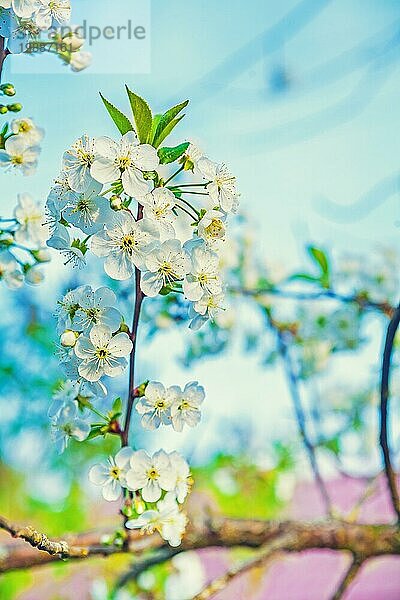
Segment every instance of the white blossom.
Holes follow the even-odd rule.
[[[64,153],[62,168],[67,175],[69,184],[74,191],[79,192],[84,192],[93,183],[93,179],[90,174],[90,168],[94,160],[95,155],[94,146],[94,139],[84,135],[76,141],[71,148]]]
[[[166,389],[163,384],[156,382],[149,382],[146,387],[145,395],[137,401],[135,406],[138,413],[142,416],[141,423],[144,428],[152,430],[157,428],[162,424],[167,425],[171,425],[171,406],[179,398],[181,391],[178,386],[172,386]]]
[[[15,134],[19,135],[25,141],[27,146],[36,146],[42,140],[44,135],[44,131],[35,124],[32,119],[28,118],[20,118],[14,119],[11,123],[11,131]]]
[[[26,19],[32,16],[32,15],[37,9],[39,0],[12,0],[11,3],[12,8],[15,14],[19,17]],[[11,5],[7,0],[5,7],[7,8]]]
[[[238,193],[236,189],[236,179],[227,168],[225,164],[218,164],[213,162],[206,158],[202,158],[198,163],[199,170],[208,183],[206,187],[208,193],[212,201],[219,204],[220,208],[227,213],[232,212],[236,212],[238,205]]]
[[[122,138],[120,142],[116,142],[110,138],[104,137],[96,139],[95,145],[96,157],[91,168],[91,173],[93,178],[102,183],[109,183],[121,179],[124,191],[130,196],[138,198],[149,192],[148,183],[143,176],[143,171],[150,171],[156,169],[159,164],[159,160],[156,149],[152,146],[148,144],[140,144],[135,132],[129,131]]]
[[[152,251],[157,241],[159,236],[157,228],[152,221],[145,219],[138,221],[127,211],[121,211],[116,213],[111,222],[107,224],[105,231],[100,232],[92,237],[91,244],[91,249],[94,254],[100,257],[105,257],[104,269],[107,274],[114,279],[123,280],[130,278],[134,272],[134,268],[142,266],[145,255]]]
[[[72,402],[67,402],[63,408],[56,414],[52,421],[51,428],[51,436],[58,452],[62,454],[68,445],[70,438],[72,438],[78,441],[84,441],[88,436],[90,432],[90,425],[82,419],[79,418],[77,405]]]
[[[175,475],[175,484],[173,492],[178,502],[182,504],[189,493],[193,482],[191,478],[189,465],[183,457],[177,452],[173,452],[168,455]]]
[[[161,241],[173,238],[176,236],[173,224],[175,216],[172,210],[175,205],[175,196],[171,191],[164,187],[160,187],[147,194],[140,199],[141,204],[144,206],[144,217],[154,221],[159,229]]]
[[[119,329],[122,319],[120,312],[115,308],[116,296],[112,290],[106,287],[99,288],[95,291],[85,285],[85,289],[80,294],[79,301],[79,305],[74,311],[73,317],[71,320],[71,328],[77,331],[87,331],[94,325],[101,325],[109,328],[113,333]]]
[[[145,268],[141,278],[141,289],[146,296],[155,297],[163,287],[178,280],[182,280],[186,274],[190,271],[190,259],[188,255],[181,245],[180,241],[175,239],[165,241],[149,255],[145,257]]]
[[[87,297],[91,292],[91,287],[87,285],[84,285],[68,291],[58,303],[56,315],[58,317],[57,332],[60,333],[65,330],[72,329],[76,312],[80,307],[85,297]]]
[[[14,290],[17,289],[23,285],[24,279],[22,272],[18,269],[18,264],[13,255],[9,251],[5,250],[0,252],[0,281],[4,281],[9,288]]]
[[[101,486],[103,498],[108,501],[116,501],[121,495],[122,488],[125,484],[125,478],[126,472],[129,466],[129,462],[133,454],[133,450],[127,446],[118,451],[114,458],[110,456],[107,463],[100,463],[93,466],[89,472],[89,480],[96,485]]]
[[[0,167],[8,169],[20,169],[24,176],[32,175],[36,169],[40,148],[36,146],[28,146],[22,135],[14,135],[5,140],[5,148],[0,150]]]
[[[176,475],[171,465],[169,457],[164,450],[160,450],[151,457],[143,450],[139,450],[134,453],[130,461],[130,467],[126,474],[126,479],[127,487],[133,491],[141,490],[141,494],[144,501],[149,502],[154,502],[158,501],[162,494],[162,490],[169,491],[174,490],[176,482]]]
[[[47,30],[52,26],[53,20],[61,24],[65,24],[69,22],[71,15],[71,9],[70,0],[39,0],[39,6],[34,16],[35,23],[43,30]]]
[[[181,512],[173,496],[167,494],[165,498],[157,503],[157,510],[150,510],[146,511],[136,519],[131,519],[126,523],[126,527],[130,529],[139,529],[144,533],[151,534],[158,531],[163,539],[167,541],[172,547],[176,547],[180,545],[187,523],[187,518],[185,514]]]
[[[91,65],[93,56],[90,52],[80,50],[72,52],[69,58],[69,63],[71,70],[75,72],[79,72],[87,68]]]
[[[222,290],[222,283],[219,271],[219,258],[217,254],[209,250],[202,245],[193,248],[191,252],[191,268],[183,283],[183,290],[187,298],[192,301],[198,301],[202,297],[204,293],[213,294],[219,294]]]
[[[173,428],[177,431],[182,432],[184,424],[186,424],[191,427],[197,426],[201,419],[201,415],[200,406],[204,400],[205,396],[204,388],[195,381],[187,384],[179,396],[173,403],[171,407],[171,415]]]
[[[60,224],[56,223],[51,233],[50,237],[46,242],[48,247],[59,250],[66,259],[65,265],[70,263],[75,267],[83,267],[86,263],[84,255],[81,249],[74,245],[72,245],[71,239],[67,228]]]
[[[107,199],[100,195],[102,185],[97,182],[92,182],[88,188],[84,192],[71,194],[63,210],[63,218],[68,222],[87,234],[93,234],[97,232],[111,219],[114,214]]]
[[[214,321],[221,311],[223,310],[224,295],[223,293],[215,294],[204,293],[202,297],[191,305],[189,311],[189,315],[192,320],[189,326],[192,330],[197,330],[210,319]]]
[[[78,367],[78,371],[81,376],[89,381],[97,381],[104,375],[115,377],[121,375],[127,365],[125,357],[129,355],[132,349],[132,343],[129,337],[126,333],[119,333],[113,336],[110,328],[102,325],[95,325],[90,331],[89,336],[80,335],[74,349],[76,356],[82,360]]]
[[[39,204],[35,202],[29,194],[25,193],[18,195],[18,202],[14,212],[14,216],[20,225],[15,234],[15,239],[18,243],[25,244],[41,245],[44,244],[48,235],[48,229],[44,224],[45,218],[42,210]]]
[[[226,228],[225,224],[226,216],[220,211],[212,209],[207,211],[200,220],[198,226],[198,236],[204,239],[207,244],[211,247],[213,247],[220,241],[224,241],[226,233]]]

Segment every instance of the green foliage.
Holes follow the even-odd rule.
[[[149,135],[152,124],[152,112],[146,101],[131,91],[126,85],[126,89],[133,114],[138,137],[141,143],[146,143],[149,139]]]
[[[183,155],[186,151],[189,145],[189,142],[185,142],[175,147],[163,147],[158,150],[158,154],[161,164],[166,164],[171,163],[175,161]]]
[[[155,131],[154,137],[152,140],[152,144],[157,148],[171,132],[183,117],[185,115],[178,116],[181,111],[189,104],[189,100],[187,100],[173,107],[167,111],[159,118]]]
[[[132,131],[133,129],[132,123],[130,121],[121,111],[112,104],[100,93],[100,96],[103,102],[111,117],[121,134],[122,136],[129,131]]]
[[[319,271],[318,275],[315,275],[307,273],[298,273],[291,276],[290,280],[301,280],[318,283],[325,289],[330,289],[331,274],[329,261],[326,252],[319,248],[309,245],[306,250],[317,267]]]

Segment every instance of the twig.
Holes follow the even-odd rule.
[[[122,446],[127,446],[129,442],[129,430],[135,396],[135,365],[137,338],[138,329],[141,307],[144,297],[143,293],[140,286],[141,277],[141,273],[139,269],[135,267],[135,303],[132,327],[130,332],[130,336],[133,346],[130,357],[129,378],[128,397],[127,408],[123,430],[121,434],[121,440]],[[139,203],[138,207],[137,220],[143,219],[143,208]]]
[[[165,548],[162,548],[150,556],[140,559],[133,563],[129,570],[119,578],[116,584],[116,589],[119,589],[125,586],[129,581],[134,580],[142,573],[154,566],[165,562],[174,556],[182,552],[181,548],[174,548],[169,547]]]
[[[297,375],[293,366],[288,346],[287,347],[283,332],[276,327],[271,318],[269,318],[270,325],[276,333],[278,344],[278,350],[283,362],[287,378],[294,409],[299,432],[308,456],[310,464],[326,510],[327,515],[332,516],[332,508],[330,499],[323,479],[320,472],[316,455],[316,450],[307,433],[306,419],[299,390]]]
[[[385,473],[391,498],[392,504],[398,520],[400,523],[400,501],[396,483],[396,476],[392,464],[388,439],[388,415],[389,393],[391,362],[394,341],[400,321],[400,304],[395,311],[388,326],[386,336],[382,362],[381,382],[380,391],[380,437],[379,439],[383,457]]]
[[[346,571],[343,578],[340,583],[337,590],[333,596],[331,600],[341,600],[351,584],[357,575],[363,563],[363,559],[359,557],[354,556],[352,561],[349,567]]]
[[[225,589],[233,579],[244,574],[249,571],[256,568],[262,567],[266,568],[274,560],[281,554],[281,548],[285,546],[289,540],[289,538],[285,537],[283,539],[279,538],[267,545],[254,557],[244,562],[232,567],[225,573],[212,581],[203,588],[201,592],[196,595],[192,600],[208,600],[218,593]]]
[[[0,81],[1,83],[2,69],[3,71],[4,62],[6,58],[10,53],[8,49],[5,48],[5,38],[0,36]]]

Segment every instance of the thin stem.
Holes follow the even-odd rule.
[[[86,405],[86,409],[87,408],[90,410],[95,414],[105,421],[108,421],[107,416],[104,415],[100,412],[92,405],[90,404],[91,405]]]
[[[197,217],[190,213],[191,212],[184,207],[177,204],[176,203],[176,208],[178,208],[184,212],[188,215],[195,221],[197,221]]]
[[[164,183],[164,187],[173,179],[180,173],[184,170],[184,165],[182,165],[179,169],[168,178]]]
[[[208,196],[208,194],[204,192],[202,192],[192,191],[186,190],[181,193],[196,195]]]
[[[396,309],[388,326],[386,336],[382,361],[381,383],[380,390],[380,438],[379,438],[384,464],[385,473],[393,507],[400,523],[400,501],[396,483],[396,476],[392,464],[388,438],[388,415],[389,395],[390,375],[392,354],[394,341],[400,321],[400,304]]]
[[[205,187],[211,182],[206,182],[206,183],[188,184],[179,184],[176,186],[171,186],[170,189],[174,189],[190,187]]]
[[[199,218],[200,214],[199,211],[187,200],[181,197],[177,199],[182,202],[192,209],[196,214]]]
[[[100,194],[98,195],[103,196],[104,196],[108,193],[114,190],[113,189],[112,187],[110,188],[109,188]]]
[[[318,487],[325,507],[326,513],[332,517],[332,508],[330,499],[323,479],[320,472],[316,455],[316,450],[307,433],[306,418],[299,390],[299,384],[297,375],[294,368],[288,347],[284,338],[284,334],[276,327],[271,319],[269,319],[270,324],[277,336],[278,346],[278,350],[283,362],[287,378],[296,418],[299,431],[301,437]]]
[[[140,286],[141,273],[139,269],[135,267],[135,303],[132,327],[130,332],[130,336],[133,346],[130,358],[129,376],[128,399],[127,408],[124,425],[121,435],[121,442],[122,446],[127,446],[129,442],[129,431],[135,395],[135,364],[137,337],[141,308],[144,296]],[[143,217],[143,207],[139,204],[138,206],[137,221],[141,220]]]
[[[331,600],[341,600],[358,573],[362,565],[362,558],[354,557],[349,567],[346,571],[341,581],[337,590],[333,596]]]

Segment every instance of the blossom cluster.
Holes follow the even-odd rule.
[[[162,450],[157,451],[151,456],[143,450],[135,451],[128,447],[124,447],[114,457],[110,457],[107,463],[101,463],[93,466],[89,473],[89,477],[93,484],[102,486],[102,496],[109,501],[117,500],[120,496],[123,488],[135,493],[134,512],[137,518],[131,518],[126,522],[126,527],[132,529],[140,529],[145,533],[152,533],[157,530],[166,541],[172,546],[179,546],[188,520],[179,507],[185,500],[190,490],[192,483],[189,466],[183,457],[175,451],[169,454]]]
[[[0,36],[8,39],[7,46],[10,52],[14,54],[23,53],[32,53],[45,51],[55,54],[74,71],[80,71],[91,64],[91,54],[82,50],[84,40],[74,31],[65,32],[63,27],[71,21],[71,0],[0,0]],[[43,39],[44,31],[48,35],[47,39]]]
[[[0,279],[11,289],[16,289],[22,286],[24,282],[31,284],[40,284],[44,277],[42,265],[50,260],[49,252],[45,245],[48,232],[45,223],[45,216],[38,203],[35,203],[30,194],[19,194],[13,218],[0,218]]]
[[[181,293],[189,303],[193,329],[197,328],[221,309],[223,301],[223,281],[221,276],[219,251],[225,239],[227,215],[237,209],[238,197],[234,177],[223,164],[213,163],[192,144],[185,144],[186,151],[180,158],[180,170],[198,175],[202,183],[167,185],[175,175],[165,179],[165,167],[161,164],[159,154],[151,144],[141,143],[134,131],[128,131],[118,142],[106,137],[94,139],[84,135],[64,154],[61,173],[48,197],[47,210],[51,224],[51,236],[47,244],[65,254],[68,260],[79,266],[84,266],[89,245],[94,255],[104,260],[104,271],[115,280],[128,280],[138,269],[141,273],[140,286],[143,294],[150,297],[169,292]],[[201,199],[201,206],[195,206],[186,198],[191,195]],[[133,199],[138,205],[137,217],[131,210]],[[77,230],[78,234],[71,239],[70,232]],[[81,232],[86,238],[78,237]]]

